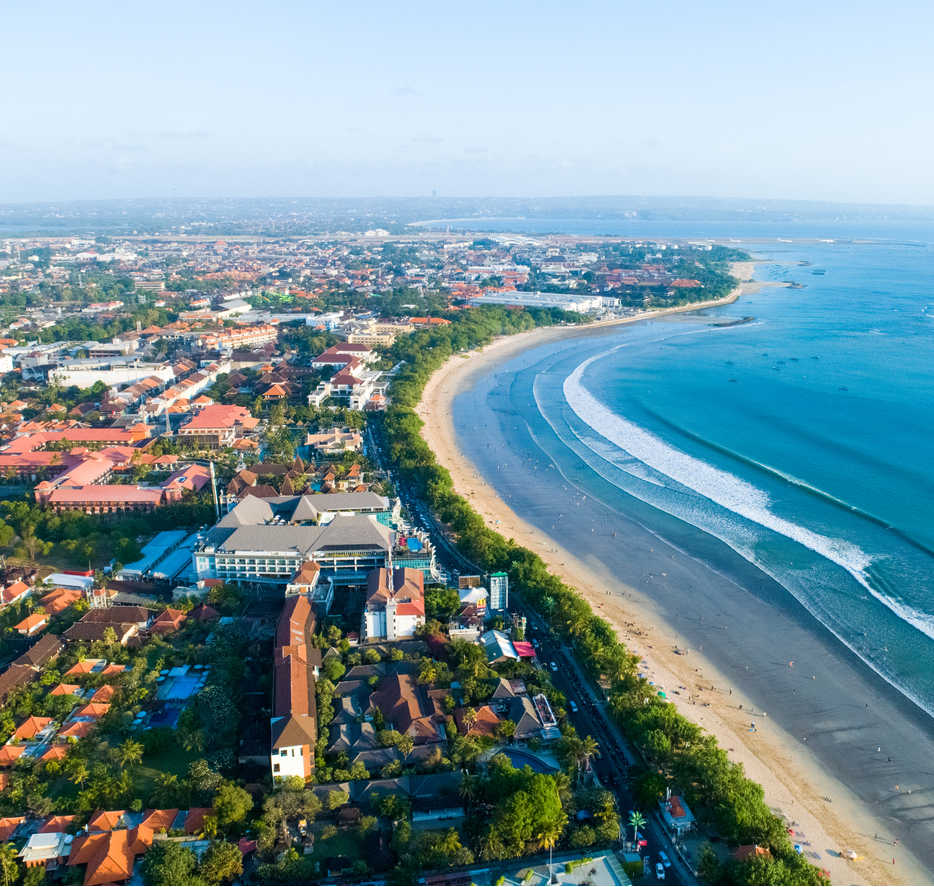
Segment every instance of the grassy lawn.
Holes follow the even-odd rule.
[[[155,779],[161,773],[173,773],[181,779],[187,776],[189,765],[204,754],[199,752],[188,752],[179,746],[174,748],[167,749],[154,755],[147,755],[143,760],[142,765],[138,768],[134,782],[134,795],[145,798],[152,794],[155,787]]]
[[[361,848],[361,840],[355,828],[339,829],[336,835],[326,840],[322,839],[320,831],[316,831],[315,837],[314,852],[311,858],[315,860],[323,860],[333,857],[344,857],[352,860],[359,857]]]

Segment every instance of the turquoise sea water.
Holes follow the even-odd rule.
[[[934,293],[934,230],[897,225],[796,227],[710,230],[699,222],[674,231],[670,223],[651,230],[617,230],[634,236],[733,237],[766,260],[756,268],[758,279],[802,283],[801,289],[768,287],[723,309],[636,326],[586,340],[540,347],[500,368],[482,397],[522,419],[534,445],[527,443],[526,459],[545,457],[584,494],[593,494],[667,532],[673,518],[723,542],[775,580],[865,662],[930,713],[934,713]],[[467,400],[455,408],[455,420],[466,427],[465,410],[477,408]],[[466,449],[484,471],[482,446],[474,441]],[[598,233],[584,225],[563,223],[561,231]],[[752,322],[718,327],[718,321],[751,316]],[[600,233],[615,233],[601,222]]]

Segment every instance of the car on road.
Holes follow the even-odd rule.
[[[665,869],[661,862],[658,863],[656,863],[655,869],[656,879],[660,881],[665,881]]]
[[[556,663],[552,660],[550,663],[550,669],[554,672],[556,673],[558,671],[558,667]]]
[[[577,703],[573,700],[569,700],[568,705],[572,713],[577,713],[579,710]]]
[[[672,862],[664,851],[659,851],[659,860],[663,865],[665,869],[671,868]]]

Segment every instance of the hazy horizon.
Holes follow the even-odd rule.
[[[468,7],[442,8],[419,1],[399,9],[365,1],[351,9],[276,0],[262,8],[215,3],[127,7],[118,16],[101,0],[75,6],[52,0],[44,5],[6,9],[0,68],[7,86],[0,99],[0,203],[143,198],[348,197],[376,193],[386,198],[443,195],[480,198],[642,194],[928,206],[934,204],[934,181],[928,165],[934,125],[926,111],[933,78],[928,46],[934,10],[898,0],[882,10],[868,3],[786,4],[774,16],[731,1],[701,5],[672,0],[662,16],[644,6],[588,0],[571,6],[522,0],[507,6],[483,0]]]

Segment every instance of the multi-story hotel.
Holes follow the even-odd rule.
[[[395,533],[388,525],[392,512],[389,500],[372,493],[353,493],[276,497],[263,500],[250,495],[240,502],[211,529],[193,554],[194,569],[199,579],[218,578],[227,581],[286,586],[306,562],[313,561],[320,567],[322,578],[341,584],[363,583],[372,569],[390,566]]]

